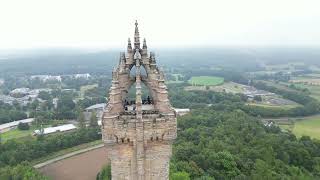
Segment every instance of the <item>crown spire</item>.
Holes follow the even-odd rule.
[[[143,44],[143,49],[147,49],[146,39],[144,37]]]
[[[140,49],[140,39],[139,34],[138,23],[136,19],[135,26],[134,41],[134,45],[135,49]]]

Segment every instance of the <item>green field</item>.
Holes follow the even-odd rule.
[[[320,139],[320,117],[316,117],[318,118],[313,118],[306,120],[302,120],[298,121],[294,124],[293,133],[299,137],[305,135],[307,135],[314,138]]]
[[[213,86],[220,85],[224,83],[224,78],[220,77],[210,76],[195,76],[191,78],[188,82],[190,84],[194,85],[198,86],[196,85],[205,86]]]
[[[279,126],[283,129],[289,130],[293,132],[297,137],[300,137],[304,135],[309,136],[312,138],[315,138],[320,140],[320,116],[311,116],[313,117],[308,117],[295,120],[295,121],[294,125],[285,125]]]
[[[33,128],[28,129],[30,130],[22,130],[24,131],[17,129],[12,130],[2,133],[1,132],[1,137],[2,141],[6,141],[12,139],[16,139],[25,137],[30,135],[30,137],[35,129]]]
[[[2,141],[6,141],[12,139],[22,139],[28,137],[28,138],[32,136],[35,129],[40,129],[34,125],[31,125],[29,130],[19,130],[18,128],[14,129],[11,130],[3,133],[1,133],[1,137]],[[54,120],[56,121],[52,121],[52,123],[56,123],[58,126],[60,121],[60,125],[61,123],[62,125],[64,121],[62,120]],[[44,124],[46,125],[43,125],[43,128],[49,127],[52,125],[48,124]]]

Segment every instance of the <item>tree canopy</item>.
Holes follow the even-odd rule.
[[[312,140],[308,137],[304,137],[297,139],[293,134],[282,132],[277,126],[265,126],[257,119],[248,115],[241,110],[223,111],[217,111],[211,108],[193,110],[190,115],[179,118],[178,123],[178,138],[174,144],[171,171],[171,175],[177,178],[190,176],[191,179],[285,179],[318,179],[320,174],[320,141],[316,140]]]

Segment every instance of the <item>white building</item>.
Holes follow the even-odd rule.
[[[35,130],[34,133],[35,135],[39,135],[41,134],[45,135],[54,133],[59,132],[64,132],[76,129],[77,127],[72,124],[67,124],[63,125],[54,127],[44,128],[42,133],[41,130]]]
[[[76,79],[81,78],[88,79],[92,76],[88,73],[84,73],[86,74],[75,74],[74,76]]]
[[[62,80],[61,76],[57,76],[45,75],[34,75],[29,78],[34,79],[39,79],[41,81],[45,82],[50,80],[54,81],[58,81],[61,82]]]
[[[184,109],[174,108],[175,111],[177,115],[181,116],[186,114],[190,112],[190,109]]]

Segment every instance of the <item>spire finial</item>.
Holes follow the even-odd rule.
[[[140,41],[139,32],[137,19],[135,23],[135,28],[134,41],[134,45],[135,49],[140,49]]]

